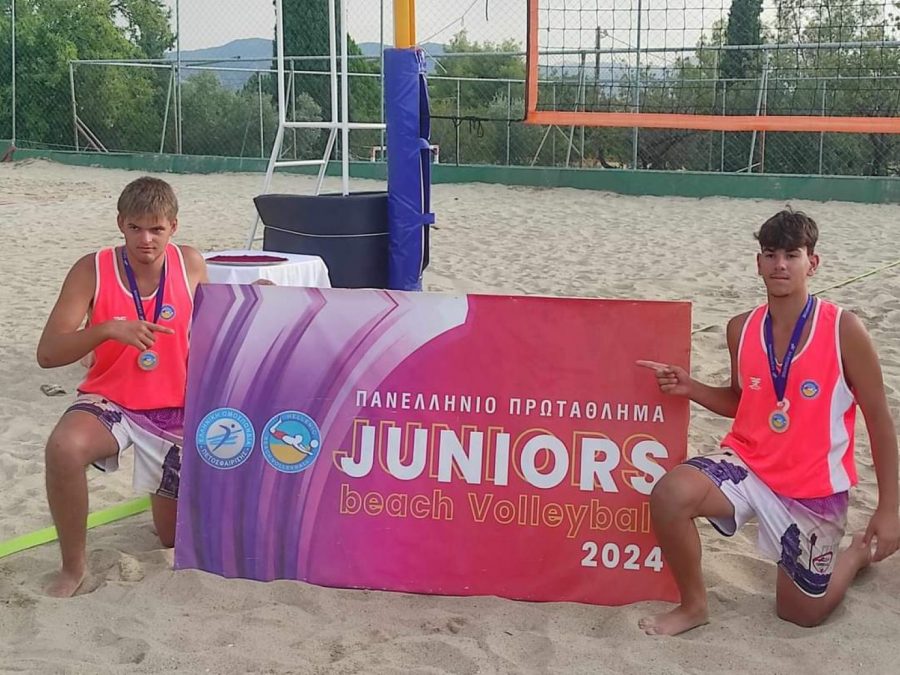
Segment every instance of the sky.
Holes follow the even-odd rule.
[[[526,28],[525,17],[526,0],[416,0],[417,35],[419,42],[446,42],[458,31],[465,27],[471,39],[498,41],[512,37],[524,44]],[[180,0],[182,48],[186,50],[220,45],[235,39],[250,37],[272,38],[274,30],[274,9],[271,0]],[[350,33],[356,42],[379,42],[381,27],[381,8],[384,8],[385,43],[392,43],[392,0],[347,0]],[[173,21],[176,0],[165,0],[165,4],[173,9]],[[324,2],[328,0],[307,0]]]
[[[602,28],[601,49],[633,48],[636,44],[637,6],[641,7],[641,44],[645,47],[686,47],[692,52],[702,32],[708,32],[714,21],[726,16],[732,0],[540,0],[541,26],[551,29],[541,33],[541,48],[593,48],[598,25]],[[512,38],[524,49],[527,31],[526,12],[528,0],[416,0],[417,39],[420,44],[431,42],[447,43],[459,30],[465,29],[470,40],[498,42]],[[274,8],[271,0],[180,0],[182,49],[187,50],[217,46],[236,39],[251,37],[271,38],[274,31]],[[393,0],[347,0],[350,33],[357,42],[379,42],[383,25],[385,45],[393,44]],[[669,66],[680,55],[672,53],[649,53],[644,60],[649,66]],[[577,65],[578,57],[570,55],[566,57],[552,56],[541,63]],[[632,60],[633,54],[604,56],[606,60]],[[174,13],[177,0],[164,0]],[[776,0],[762,0],[767,10]],[[305,0],[324,3],[330,0]]]
[[[540,37],[541,49],[593,48],[598,27],[602,30],[600,47],[604,50],[633,49],[637,43],[637,8],[641,7],[641,45],[645,48],[669,47],[684,48],[691,54],[702,33],[709,35],[713,22],[727,18],[732,0],[539,0],[542,31]],[[465,29],[470,40],[500,42],[512,38],[524,48],[527,34],[526,9],[529,0],[416,0],[417,39],[420,44],[431,42],[447,43],[458,31]],[[236,39],[252,37],[272,38],[274,30],[274,8],[271,0],[163,0],[173,11],[177,3],[181,11],[181,48],[187,50],[217,46]],[[357,42],[379,42],[382,29],[386,46],[393,42],[393,0],[347,0],[350,33]],[[669,66],[682,54],[652,51],[642,58],[650,66]],[[772,23],[777,0],[762,0],[764,18]],[[632,54],[606,54],[605,60],[632,60]],[[552,56],[545,62],[560,66],[562,57]],[[577,64],[578,57],[570,54],[563,62]],[[818,0],[800,0],[807,7]],[[326,4],[331,0],[304,0]]]

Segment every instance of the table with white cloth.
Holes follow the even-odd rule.
[[[250,263],[234,264],[207,262],[208,278],[211,283],[232,284],[251,284],[260,280],[266,280],[280,286],[316,287],[331,288],[328,270],[323,260],[317,256],[267,251],[242,250],[209,251],[203,255],[207,259],[217,256],[274,256],[287,259],[283,262],[254,264]]]

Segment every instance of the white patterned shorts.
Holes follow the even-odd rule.
[[[758,521],[758,548],[762,554],[777,562],[802,592],[813,597],[821,597],[826,593],[846,525],[849,497],[847,491],[821,498],[803,499],[788,498],[774,493],[733,451],[727,451],[688,459],[685,463],[701,471],[714,482],[734,507],[734,518],[707,518],[722,535],[731,536],[747,522],[754,518]]]
[[[179,482],[183,428],[183,408],[174,408],[146,411],[136,411],[128,410],[98,395],[80,393],[66,412],[79,411],[94,415],[113,436],[118,446],[118,453],[94,463],[95,468],[105,472],[113,472],[119,469],[119,457],[130,447],[134,446],[134,461],[133,486],[136,491],[177,499]]]

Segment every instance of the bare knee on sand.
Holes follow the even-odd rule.
[[[776,611],[778,617],[784,621],[806,628],[816,627],[824,623],[840,604],[847,588],[861,571],[869,566],[873,560],[873,553],[863,534],[855,534],[851,544],[839,554],[836,568],[832,576],[832,581],[825,596],[812,600],[804,598],[799,602],[789,594],[777,594]]]

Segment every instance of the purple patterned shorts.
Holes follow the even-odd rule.
[[[66,412],[80,411],[94,415],[109,431],[115,439],[118,447],[117,454],[94,463],[95,468],[105,472],[112,472],[118,469],[120,455],[130,447],[134,446],[134,463],[133,484],[134,490],[177,499],[178,493],[184,420],[183,408],[174,408],[146,411],[130,411],[100,396],[92,394],[80,394]]]
[[[688,459],[686,464],[700,470],[713,481],[734,507],[734,518],[708,518],[709,522],[725,536],[731,536],[747,522],[754,518],[759,522],[758,545],[761,552],[779,564],[801,591],[810,596],[819,597],[825,594],[837,556],[840,543],[846,528],[849,495],[846,491],[825,497],[810,499],[795,499],[776,494],[748,468],[736,453],[727,451]]]

